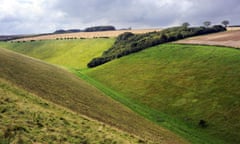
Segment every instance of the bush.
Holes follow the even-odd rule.
[[[204,120],[200,120],[198,124],[201,128],[206,128],[208,126],[206,121]]]

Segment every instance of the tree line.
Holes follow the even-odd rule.
[[[101,57],[94,58],[86,65],[90,68],[103,64],[112,60],[118,58],[131,54],[156,45],[178,40],[189,37],[218,32],[225,31],[226,29],[224,26],[220,25],[215,25],[211,27],[210,27],[209,23],[207,26],[193,27],[189,27],[190,23],[185,23],[181,26],[168,28],[163,30],[159,32],[153,32],[142,34],[134,34],[130,32],[127,32],[122,34],[118,36],[113,46],[104,52],[103,53]]]

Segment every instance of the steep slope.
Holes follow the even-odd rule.
[[[32,58],[15,53],[5,49],[0,49],[0,78],[5,79],[18,86],[47,100],[49,100],[55,103],[68,108],[78,113],[85,115],[116,127],[135,135],[141,136],[144,140],[150,140],[155,142],[153,143],[164,143],[168,144],[183,143],[188,143],[183,140],[170,132],[146,120],[120,104],[109,98],[96,89],[92,87],[86,83],[82,81],[72,74],[62,69],[57,67]]]
[[[26,144],[39,143],[103,143],[138,143],[138,139],[128,134],[112,128],[103,124],[85,117],[83,117],[69,110],[42,99],[20,88],[15,86],[7,81],[0,78],[0,144],[11,143],[22,143]]]
[[[239,89],[240,83],[240,50],[232,49],[222,47],[186,45],[172,44],[166,44],[157,46],[127,57],[121,58],[97,68],[82,71],[95,81],[119,93],[119,98],[127,99],[133,103],[138,103],[144,106],[143,110],[149,109],[146,117],[158,123],[185,135],[194,141],[200,140],[200,143],[223,143],[233,144],[240,143],[240,118],[238,114],[240,111],[240,93]],[[138,112],[138,108],[131,108]]]

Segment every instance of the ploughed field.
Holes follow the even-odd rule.
[[[229,31],[218,33],[208,35],[193,37],[181,40],[180,40],[174,43],[189,44],[197,44],[210,45],[225,46],[229,47],[240,48],[240,30],[232,30],[234,31]]]

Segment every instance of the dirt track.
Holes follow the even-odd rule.
[[[22,41],[39,40],[44,40],[57,39],[80,38],[86,38],[103,37],[116,37],[121,34],[125,32],[131,32],[137,34],[146,33],[148,32],[159,31],[162,29],[141,29],[137,30],[120,30],[112,31],[94,32],[82,32],[74,33],[58,34],[46,35],[33,37],[18,39],[14,41]]]
[[[240,30],[235,30],[233,31],[229,31],[223,32],[212,34],[201,36],[194,37],[185,39],[184,40],[180,40],[174,43],[191,44],[203,44],[210,45],[227,46],[236,48],[240,48]]]

